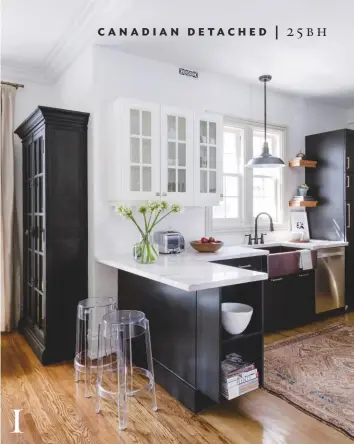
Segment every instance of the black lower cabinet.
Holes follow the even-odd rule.
[[[310,323],[314,320],[315,316],[315,274],[314,270],[310,270],[301,272],[295,275],[290,275],[290,296],[287,305],[287,328],[293,328]]]
[[[134,309],[143,311],[149,320],[156,382],[166,389],[171,395],[192,411],[196,412],[224,400],[220,392],[221,363],[227,354],[234,352],[242,354],[247,361],[254,362],[259,373],[259,384],[263,386],[263,281],[252,282],[238,285],[194,291],[185,291],[120,270],[118,270],[118,301],[119,309]],[[222,302],[241,302],[253,306],[253,316],[246,330],[240,335],[229,335],[222,328]],[[134,355],[135,365],[143,365],[143,357]]]
[[[346,249],[345,270],[345,303],[348,307],[349,310],[354,310],[354,272],[353,274],[354,268],[354,252],[349,248]]]
[[[313,321],[315,316],[315,275],[314,270],[310,270],[301,272],[297,274],[274,278],[265,282],[264,289],[264,326],[265,332],[273,332],[278,330],[294,328],[301,325],[304,325]]]
[[[287,293],[289,292],[290,284],[290,276],[286,276],[282,277],[277,277],[264,282],[264,328],[265,332],[270,332],[286,328],[287,322],[286,316],[287,310],[287,299],[288,301]]]

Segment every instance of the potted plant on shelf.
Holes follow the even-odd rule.
[[[143,226],[140,226],[133,214],[133,209],[126,205],[118,205],[114,208],[116,213],[132,221],[139,231],[141,238],[140,242],[134,245],[133,252],[134,259],[139,262],[145,264],[150,264],[155,262],[159,255],[158,245],[153,243],[151,239],[152,230],[164,219],[171,213],[177,213],[181,211],[181,206],[177,204],[172,204],[170,207],[166,201],[152,201],[138,207],[138,211],[143,217]]]
[[[301,184],[298,188],[299,195],[302,196],[306,196],[309,189],[308,185],[304,184]]]

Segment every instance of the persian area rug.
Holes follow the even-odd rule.
[[[264,383],[265,389],[289,402],[306,413],[340,430],[354,439],[354,325],[336,324],[314,332],[306,333],[265,346],[265,354]]]

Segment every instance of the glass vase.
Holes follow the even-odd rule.
[[[159,256],[159,251],[158,244],[152,242],[150,235],[142,238],[140,242],[136,243],[133,248],[133,256],[136,261],[143,264],[150,264],[154,263]]]

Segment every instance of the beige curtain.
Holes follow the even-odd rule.
[[[21,262],[20,255],[18,226],[15,208],[14,171],[14,112],[16,88],[8,85],[1,85],[1,116],[0,139],[0,267],[1,315],[1,331],[9,331],[16,327],[20,314],[21,274]]]

